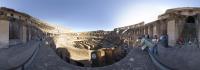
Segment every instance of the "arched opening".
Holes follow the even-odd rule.
[[[0,11],[0,15],[3,15],[3,12]]]
[[[183,28],[181,33],[179,37],[179,40],[181,41],[178,41],[183,43],[181,44],[191,44],[191,43],[195,44],[197,41],[198,43],[197,38],[197,30],[196,26],[195,17],[193,16],[188,16],[186,19],[184,25],[183,23]]]
[[[193,16],[189,16],[188,18],[187,16],[186,23],[195,23],[195,18]]]
[[[19,34],[20,30],[20,24],[16,24],[19,23],[15,20],[17,19],[12,18],[14,19],[10,19],[9,26],[9,39],[10,43],[12,43],[19,42],[20,38],[20,32]]]

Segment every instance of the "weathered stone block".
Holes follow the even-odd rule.
[[[7,48],[9,44],[9,21],[5,20],[0,20],[0,48]]]
[[[175,25],[175,21],[171,20],[173,21],[169,21],[167,25],[167,29],[168,39],[169,43],[168,44],[172,46],[174,46],[176,42],[176,35],[175,30],[176,32],[175,28],[176,29]]]

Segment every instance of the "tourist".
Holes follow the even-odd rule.
[[[145,37],[146,39],[150,39],[150,38],[149,34],[146,34]]]
[[[153,43],[156,44],[158,43],[158,39],[157,35],[154,35],[153,39],[152,40]]]
[[[166,47],[170,47],[168,45],[168,38],[167,34],[164,34],[160,36],[159,42],[162,46]]]
[[[192,41],[190,39],[188,42],[189,47],[190,46],[192,46]]]
[[[183,45],[183,43],[184,41],[182,36],[180,36],[177,41],[178,46],[179,45]]]
[[[157,35],[154,35],[153,39],[152,40],[152,41],[154,45],[152,48],[152,53],[154,54],[158,54],[157,47],[158,49],[157,42],[158,44],[158,39]]]
[[[165,44],[164,42],[165,47],[169,47],[168,44],[168,35],[166,33],[164,37],[165,37]]]

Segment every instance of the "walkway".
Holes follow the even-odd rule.
[[[0,49],[0,57],[1,55],[0,60],[0,69],[5,70],[10,69],[14,69],[19,67],[27,62],[27,60],[29,60],[32,55],[37,47],[39,46],[39,42],[33,41],[30,42],[26,44],[21,44],[13,46],[9,46],[11,47],[9,48]]]

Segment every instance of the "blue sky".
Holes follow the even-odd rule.
[[[47,22],[51,24],[62,26],[72,30],[73,31],[82,31],[103,30],[111,30],[116,27],[126,26],[129,25],[137,23],[142,21],[149,22],[156,20],[158,15],[164,13],[165,10],[170,8],[183,7],[200,7],[200,1],[196,0],[0,0],[0,6],[2,6],[15,9],[16,10],[29,14],[34,17],[38,18],[43,21]]]

